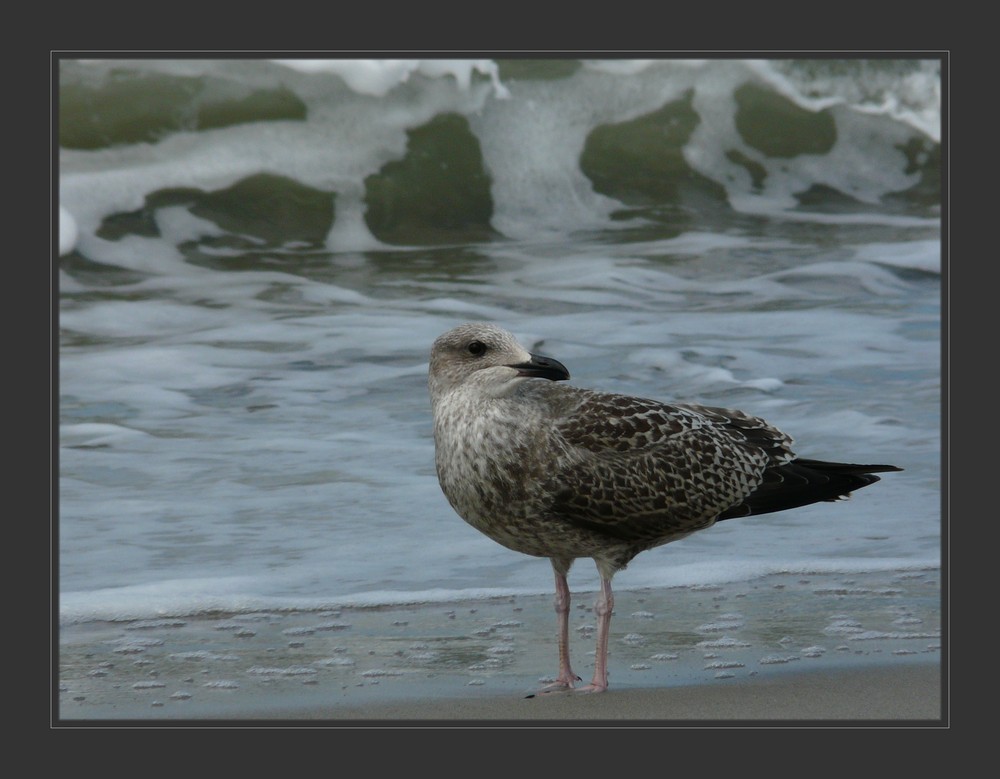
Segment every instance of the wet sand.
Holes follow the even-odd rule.
[[[933,724],[942,722],[940,599],[937,570],[869,574],[781,574],[739,584],[618,592],[612,626],[609,691],[601,694],[538,693],[556,667],[555,622],[551,596],[538,595],[377,608],[344,608],[321,612],[262,612],[62,626],[60,635],[56,724],[248,724],[362,726],[368,724],[410,726],[573,724],[662,725],[808,722]],[[577,674],[589,679],[593,658],[593,593],[575,596],[571,625],[571,649]]]
[[[930,723],[941,719],[940,672],[938,664],[924,663],[793,671],[762,677],[745,677],[725,683],[684,685],[671,688],[611,690],[599,695],[577,694],[546,694],[529,697],[492,695],[488,698],[410,701],[372,707],[350,706],[332,711],[327,707],[272,712],[273,719],[296,718],[313,720],[340,719],[380,723],[385,720],[414,723],[447,725],[475,721],[494,725],[560,721],[579,725],[581,720],[596,723],[663,725],[762,722],[774,725],[804,721],[859,724],[882,721]]]

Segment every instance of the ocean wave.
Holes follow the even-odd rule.
[[[940,69],[937,61],[573,60],[256,60],[64,60],[59,67],[61,250],[97,251],[94,239],[114,240],[154,228],[155,216],[169,206],[183,207],[217,225],[243,227],[249,239],[267,247],[305,245],[340,251],[519,238],[597,228],[623,228],[651,221],[682,231],[740,214],[781,214],[800,219],[939,218],[940,188]],[[284,212],[262,221],[260,214],[284,202]]]

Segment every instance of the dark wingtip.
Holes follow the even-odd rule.
[[[837,463],[798,458],[795,462],[808,467],[814,467],[827,472],[850,474],[862,474],[888,472],[899,472],[905,470],[897,466],[885,464],[863,464]]]
[[[825,501],[834,501],[846,499],[852,492],[880,481],[876,473],[902,471],[900,467],[883,464],[856,464],[800,459],[771,468],[765,475],[765,481],[741,503],[728,509],[718,516],[719,520],[774,512]]]

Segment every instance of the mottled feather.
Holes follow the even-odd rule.
[[[642,551],[684,537],[719,520],[764,513],[845,497],[852,491],[878,481],[877,472],[900,470],[890,465],[854,465],[795,458],[790,437],[760,418],[735,410],[689,404],[674,404],[557,384],[570,375],[558,361],[530,354],[510,333],[491,325],[471,322],[441,335],[432,346],[429,381],[433,411],[436,467],[442,490],[457,513],[473,526],[510,549],[551,559],[556,573],[561,638],[559,687],[573,686],[565,644],[568,592],[565,575],[575,558],[593,557],[602,575],[601,633],[592,689],[606,688],[607,627],[611,606],[610,578]]]

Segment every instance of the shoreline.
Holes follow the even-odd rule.
[[[896,666],[886,664],[860,668],[811,669],[781,672],[769,677],[738,679],[725,684],[699,683],[668,688],[609,690],[598,695],[557,693],[530,696],[492,695],[487,698],[408,701],[332,709],[320,706],[259,712],[253,719],[282,721],[351,723],[356,726],[384,726],[388,720],[404,727],[506,726],[523,727],[569,723],[574,727],[601,725],[643,727],[735,726],[761,724],[768,726],[816,724],[850,726],[876,724],[931,725],[944,726],[941,691],[941,668],[935,663],[920,662]]]
[[[940,593],[937,571],[858,574],[783,574],[722,586],[618,591],[611,635],[610,690],[601,694],[537,693],[556,665],[555,620],[550,596],[515,596],[474,601],[317,612],[265,612],[63,626],[59,638],[59,679],[52,717],[61,725],[251,724],[358,726],[395,723],[404,727],[572,722],[576,725],[637,722],[648,726],[740,722],[940,723],[942,716]],[[593,656],[593,616],[587,596],[574,599],[570,639],[574,670],[589,679]]]

